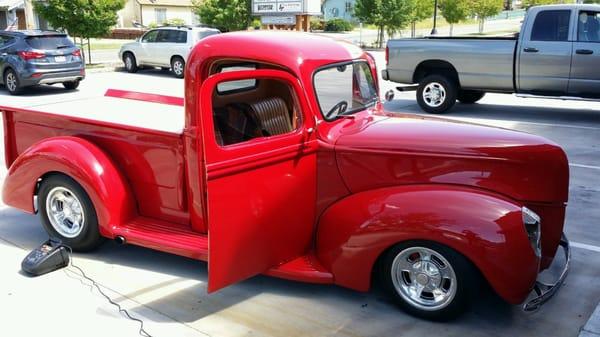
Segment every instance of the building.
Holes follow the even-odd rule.
[[[322,10],[325,20],[328,20],[338,18],[344,19],[350,21],[356,21],[356,19],[353,15],[353,11],[356,0],[325,0],[322,6]]]
[[[128,0],[123,10],[118,12],[119,18],[117,26],[121,28],[133,27],[135,22],[144,26],[155,25],[160,25],[168,20],[179,19],[183,20],[188,25],[194,25],[199,23],[199,19],[193,12],[193,7],[192,0]]]
[[[48,23],[36,14],[35,14],[33,9],[32,0],[0,0],[0,30],[3,30],[10,26],[17,29],[48,29]]]

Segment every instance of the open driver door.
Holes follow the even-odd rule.
[[[283,70],[253,70],[222,72],[211,76],[201,85],[200,106],[200,117],[202,125],[204,155],[207,192],[207,209],[209,248],[208,268],[209,272],[208,293],[212,292],[265,271],[305,254],[311,249],[315,218],[316,192],[316,141],[314,119],[307,114],[309,110],[303,90],[297,78]]]

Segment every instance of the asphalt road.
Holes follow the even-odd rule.
[[[600,216],[600,104],[517,98],[513,96],[492,94],[485,97],[478,105],[457,105],[447,117],[520,130],[541,135],[555,141],[564,147],[571,163],[570,201],[567,211],[566,232],[573,244],[572,271],[560,292],[538,312],[526,315],[516,306],[508,305],[488,291],[484,291],[470,312],[452,323],[434,323],[413,318],[400,311],[378,292],[360,293],[338,287],[305,284],[259,276],[211,295],[206,295],[207,271],[205,263],[133,246],[118,246],[110,241],[93,253],[76,255],[74,260],[114,298],[146,321],[147,330],[155,336],[288,336],[490,336],[575,337],[600,300],[600,232],[597,228]],[[47,237],[37,218],[0,205],[0,266],[3,270],[0,282],[0,335],[41,335],[58,336],[48,326],[59,326],[61,336],[137,336],[137,325],[124,319],[96,292],[90,290],[89,283],[74,274],[72,268],[37,278],[28,278],[19,273],[21,259]],[[184,82],[158,70],[132,74],[118,72],[90,74],[77,92],[67,93],[62,88],[40,87],[21,97],[10,97],[0,89],[0,105],[28,106],[43,110],[45,105],[76,98],[97,96],[109,87],[182,96]],[[421,113],[414,99],[414,93],[396,93],[396,99],[385,104],[391,112]],[[382,92],[394,87],[392,83],[382,81]],[[81,106],[81,109],[102,110],[101,106]],[[5,175],[5,169],[0,167],[0,182]],[[383,55],[375,54],[380,61]]]

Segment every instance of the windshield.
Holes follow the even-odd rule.
[[[65,36],[56,35],[54,36],[34,36],[26,38],[26,41],[33,49],[51,50],[74,47],[74,45],[70,39]]]
[[[357,112],[373,105],[377,102],[378,98],[375,84],[370,67],[365,61],[357,61],[344,64],[339,64],[322,69],[317,72],[314,77],[314,86],[320,108],[323,115],[326,120],[333,120],[342,115],[348,115]]]

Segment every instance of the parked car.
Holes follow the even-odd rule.
[[[523,303],[534,288],[536,292],[524,306],[527,311],[537,308],[559,290],[568,270],[569,244],[562,234],[569,183],[568,158],[558,145],[541,137],[510,130],[411,115],[386,114],[379,99],[375,61],[360,48],[319,36],[282,32],[247,32],[216,35],[201,41],[190,54],[186,80],[185,102],[166,96],[110,90],[111,104],[112,113],[86,114],[87,119],[68,115],[66,106],[52,105],[52,114],[3,106],[6,163],[9,168],[3,188],[4,203],[31,213],[39,212],[44,229],[76,250],[92,250],[106,238],[208,261],[208,293],[261,273],[292,280],[337,285],[367,292],[374,277],[380,280],[392,299],[412,314],[431,319],[448,319],[460,314],[475,297],[479,282],[487,282],[506,302]],[[560,245],[568,261],[554,285],[535,282],[539,272],[549,267]],[[132,100],[148,99],[134,115]]]
[[[443,113],[451,109],[457,100],[468,104],[477,102],[486,92],[505,93],[515,93],[522,97],[540,97],[564,99],[600,99],[600,71],[596,68],[600,61],[600,5],[571,4],[532,7],[528,11],[519,34],[514,37],[430,37],[418,39],[399,39],[389,41],[387,47],[388,62],[387,69],[383,70],[383,79],[414,85],[398,87],[402,90],[417,89],[417,101],[423,110],[430,113]]]
[[[29,30],[27,31],[0,31],[0,66],[1,80],[10,94],[21,94],[26,87],[42,84],[49,84],[62,83],[65,88],[73,91],[85,77],[85,67],[80,51],[65,34],[53,31]]]
[[[159,67],[165,69],[170,69],[176,77],[183,78],[185,73],[185,67],[189,53],[196,44],[202,39],[208,36],[220,33],[217,29],[201,27],[163,27],[156,29],[150,30],[134,42],[124,44],[119,51],[119,57],[123,62],[127,71],[131,73],[135,73],[142,67]]]

